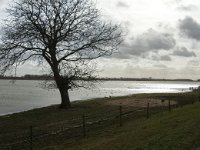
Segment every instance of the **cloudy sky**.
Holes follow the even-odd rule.
[[[97,61],[97,64],[100,76],[107,77],[138,77],[167,78],[183,78],[200,79],[200,16],[200,0],[194,0],[139,0],[95,0],[98,8],[99,8],[104,16],[110,19],[114,22],[121,24],[126,35],[124,41],[117,52],[108,58],[102,58]],[[33,62],[29,62],[18,69],[18,75],[22,75],[28,73],[38,74],[43,72],[43,70],[35,65],[37,64]],[[0,21],[5,17],[3,10],[7,6],[8,0],[0,0]]]

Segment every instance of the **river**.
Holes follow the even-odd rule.
[[[60,96],[58,90],[54,89],[49,90],[42,88],[41,83],[43,81],[29,80],[17,80],[13,83],[12,81],[8,80],[0,80],[0,115],[11,114],[9,113],[19,112],[32,109],[51,105],[60,103]],[[200,82],[194,82],[160,81],[104,81],[103,83],[97,84],[95,88],[87,89],[83,89],[83,88],[71,91],[69,93],[71,101],[91,99],[100,97],[119,96],[132,94],[143,93],[163,93],[161,92],[170,93],[185,92],[190,91],[190,87],[196,88],[200,86]]]

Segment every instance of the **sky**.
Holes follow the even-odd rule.
[[[200,0],[151,0],[153,1],[145,0],[95,0],[97,6],[100,10],[103,16],[122,26],[125,35],[124,37],[124,41],[120,46],[117,52],[115,52],[112,56],[96,60],[99,76],[104,77],[117,77],[148,78],[148,77],[165,79],[168,78],[172,79],[181,78],[200,79],[200,16]],[[36,62],[30,61],[23,66],[20,66],[17,72],[18,75],[31,74],[40,74],[44,73],[44,69],[42,67],[38,67]],[[8,5],[8,0],[0,0],[0,23],[2,23],[2,19],[6,17],[3,11]]]

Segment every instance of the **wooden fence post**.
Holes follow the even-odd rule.
[[[149,101],[147,104],[147,109],[146,118],[149,119]]]
[[[171,112],[171,100],[169,96],[169,99],[168,106],[169,112]]]
[[[33,126],[31,124],[30,129],[30,150],[33,150]]]
[[[82,121],[83,133],[83,137],[86,137],[86,126],[85,117],[84,113],[82,117]]]
[[[119,115],[119,122],[120,120],[119,124],[120,122],[120,127],[122,127],[122,106],[120,104],[119,110],[120,114]]]
[[[192,96],[192,104],[194,104],[195,100],[193,93]]]

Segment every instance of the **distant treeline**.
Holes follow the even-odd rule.
[[[105,80],[110,81],[194,81],[196,80],[188,79],[161,79],[147,78],[98,78],[99,80],[103,80],[107,81]],[[200,81],[199,79],[198,81]]]
[[[53,77],[50,76],[45,74],[43,75],[34,75],[26,74],[26,75],[18,77],[19,76],[4,76],[0,75],[0,79],[8,79],[23,80],[53,80]]]
[[[110,81],[200,81],[200,79],[196,80],[188,79],[162,79],[146,78],[94,78],[90,79],[81,79],[84,80],[95,80]],[[20,77],[10,76],[4,76],[0,75],[0,79],[9,79],[24,80],[53,80],[53,76],[50,76],[46,74],[40,75],[35,75],[27,74],[25,75]]]

